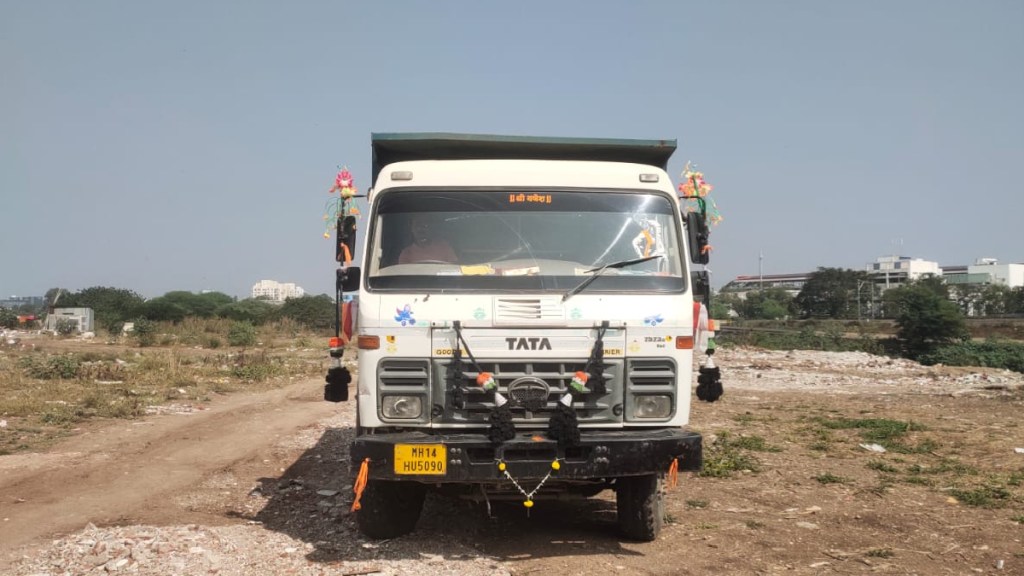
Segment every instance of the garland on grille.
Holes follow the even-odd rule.
[[[608,366],[604,363],[603,356],[603,338],[609,326],[609,321],[605,320],[597,330],[597,336],[584,370],[590,377],[586,383],[588,388],[593,392],[597,394],[602,395],[607,393],[606,380],[604,372]]]
[[[490,427],[488,433],[488,437],[492,443],[497,444],[513,439],[516,433],[507,399],[497,389],[497,384],[491,373],[485,372],[476,360],[471,351],[461,332],[461,321],[455,320],[453,324],[457,339],[453,352],[453,359],[448,375],[449,391],[454,402],[459,403],[464,399],[461,383],[466,379],[463,372],[462,348],[464,347],[472,365],[477,372],[476,384],[488,392],[493,393],[495,406],[489,416]]]
[[[705,365],[699,368],[698,381],[696,392],[698,399],[708,402],[714,402],[722,396],[724,391],[721,379],[721,373],[719,368],[715,364],[713,360],[713,356],[714,349],[708,350],[708,359]]]
[[[520,492],[526,498],[523,503],[526,508],[532,508],[534,504],[533,497],[542,487],[550,477],[560,469],[561,465],[557,457],[551,464],[547,474],[543,477],[535,488],[528,493],[510,473],[507,468],[507,463],[502,460],[497,461],[498,468],[503,474]]]
[[[590,356],[582,371],[577,371],[570,382],[568,391],[559,401],[554,412],[549,419],[548,435],[559,443],[561,447],[576,446],[580,443],[580,434],[578,416],[574,407],[577,396],[583,396],[591,392],[602,395],[607,393],[606,381],[604,372],[607,367],[603,360],[603,338],[609,326],[609,321],[603,321],[597,332],[597,337],[592,348]]]

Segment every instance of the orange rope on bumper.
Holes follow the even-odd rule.
[[[369,458],[365,458],[361,464],[360,469],[356,478],[353,489],[355,494],[355,498],[352,505],[351,509],[352,513],[361,509],[360,500],[368,480],[368,468],[370,460]]]
[[[678,458],[674,458],[669,468],[668,472],[668,476],[667,483],[669,488],[675,488],[678,482]]]

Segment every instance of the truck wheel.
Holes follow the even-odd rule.
[[[618,478],[616,482],[616,495],[618,524],[620,532],[624,538],[639,541],[653,541],[658,537],[663,521],[663,500],[658,475],[639,476]]]
[[[416,482],[369,480],[360,500],[361,508],[356,514],[357,523],[361,532],[368,537],[375,539],[384,539],[397,537],[412,532],[421,514],[426,492],[426,486]]]

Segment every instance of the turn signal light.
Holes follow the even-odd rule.
[[[675,341],[675,345],[676,349],[688,349],[692,350],[694,345],[694,340],[692,336],[677,336]]]
[[[329,348],[339,348],[343,346],[342,338],[338,337],[331,337],[329,340]]]
[[[362,350],[375,350],[380,348],[380,338],[376,335],[359,335],[357,338],[357,347]]]

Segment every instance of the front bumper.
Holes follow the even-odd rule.
[[[577,447],[563,448],[542,434],[520,433],[513,439],[496,446],[484,434],[407,432],[356,437],[351,447],[351,456],[355,469],[369,457],[368,478],[391,480],[410,480],[433,483],[469,483],[499,481],[505,477],[496,464],[504,461],[519,479],[544,478],[551,470],[554,459],[559,461],[558,478],[570,480],[609,478],[666,472],[674,459],[678,459],[678,470],[699,471],[702,465],[702,439],[699,434],[681,429],[633,429],[617,431],[581,430],[581,442]],[[396,444],[443,444],[447,450],[446,471],[443,475],[397,474],[395,468],[395,448]]]

